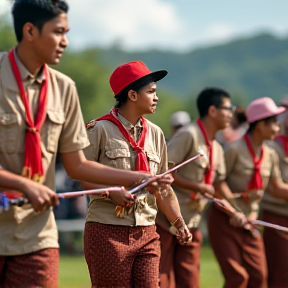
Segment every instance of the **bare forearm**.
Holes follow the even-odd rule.
[[[93,183],[100,184],[109,185],[113,185],[130,186],[138,182],[144,178],[143,173],[129,171],[112,168],[93,161],[87,161],[82,151],[76,151],[78,152],[66,153],[61,154],[62,160],[64,166],[66,171],[70,178]]]
[[[270,186],[268,190],[267,188],[268,193],[269,193],[273,196],[277,198],[279,198],[283,199],[288,200],[288,184],[285,183],[279,180],[280,181],[275,181],[274,185]]]
[[[163,194],[163,196],[159,193],[155,196],[156,198],[157,205],[160,211],[165,215],[169,222],[172,222],[179,217],[183,217],[181,215],[180,207],[176,196],[173,190],[171,189],[170,188],[166,195]]]
[[[188,190],[187,193],[188,194],[190,194],[192,192],[196,192],[200,191],[200,183],[194,182],[176,173],[172,175],[174,179],[173,186],[175,186],[184,189]]]
[[[79,181],[81,185],[83,188],[88,190],[93,189],[108,188],[109,186],[107,185],[97,184],[89,182],[83,181]]]
[[[0,169],[0,186],[2,189],[13,190],[19,191],[24,193],[26,192],[26,188],[31,180],[28,180],[28,179],[16,174],[6,171],[7,170]]]
[[[217,182],[214,184],[215,190],[215,196],[218,196],[220,198],[230,199],[234,198],[232,193],[226,181],[220,181],[222,182]]]

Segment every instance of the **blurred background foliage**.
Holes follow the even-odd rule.
[[[143,52],[126,52],[121,50],[118,45],[105,49],[94,47],[81,51],[68,49],[61,60],[59,65],[53,67],[69,76],[76,82],[84,118],[86,122],[107,113],[115,103],[109,84],[109,76],[116,67],[125,62],[136,60],[142,60],[151,70],[168,69],[169,75],[158,83],[158,91],[159,103],[156,114],[147,116],[151,120],[161,127],[166,135],[169,136],[169,125],[168,121],[170,114],[178,110],[186,110],[194,120],[197,116],[195,101],[197,94],[206,86],[218,86],[231,92],[233,105],[245,106],[253,99],[265,96],[272,97],[277,103],[287,94],[288,86],[288,38],[280,39],[267,33],[252,37],[241,39],[225,44],[191,51],[190,53],[181,53],[152,50]],[[12,26],[6,20],[4,14],[0,18],[0,51],[6,51],[16,44]]]

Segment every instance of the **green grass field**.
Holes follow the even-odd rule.
[[[60,273],[59,288],[90,288],[90,283],[88,271],[84,257],[78,257],[60,256]],[[219,288],[223,286],[223,278],[219,268],[218,264],[215,259],[213,252],[210,247],[211,246],[206,245],[202,247],[201,254],[201,288]]]

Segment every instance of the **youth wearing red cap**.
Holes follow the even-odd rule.
[[[144,189],[134,200],[128,192],[123,199],[114,194],[109,199],[103,200],[96,196],[91,196],[86,222],[84,237],[84,251],[89,270],[92,287],[135,287],[159,287],[159,272],[160,250],[159,236],[156,231],[155,220],[157,212],[157,207],[163,212],[169,221],[174,224],[179,234],[179,240],[185,243],[192,238],[181,215],[177,199],[170,185],[173,180],[169,174],[158,186]],[[152,72],[140,61],[134,61],[119,66],[112,74],[110,78],[110,84],[118,104],[108,114],[90,122],[88,126],[88,134],[91,145],[83,151],[87,158],[111,167],[128,170],[141,170],[154,175],[162,173],[167,170],[167,153],[164,135],[160,128],[143,117],[144,114],[155,113],[158,100],[156,93],[156,82],[166,76],[167,70]],[[87,189],[94,187],[87,183],[82,183]]]

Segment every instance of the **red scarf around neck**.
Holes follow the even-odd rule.
[[[209,140],[205,129],[202,123],[199,118],[196,121],[203,135],[207,146],[208,146],[209,156],[209,167],[206,172],[204,179],[205,183],[211,185],[213,184],[214,172],[213,152],[213,142]]]
[[[118,109],[116,108],[112,108],[114,109],[111,109],[110,113],[101,117],[97,119],[97,121],[102,120],[107,120],[113,122],[119,129],[123,135],[137,153],[136,164],[136,171],[141,171],[148,172],[150,171],[147,158],[145,153],[143,149],[144,149],[144,145],[146,136],[148,131],[147,124],[145,118],[141,117],[142,125],[143,125],[143,129],[137,144],[130,134],[120,121],[117,115]]]
[[[24,165],[22,174],[26,177],[38,182],[42,182],[44,174],[42,159],[41,145],[40,130],[45,120],[46,116],[47,91],[48,89],[48,70],[46,65],[43,66],[43,72],[45,77],[43,80],[39,98],[37,114],[35,121],[33,120],[27,94],[26,94],[19,69],[16,62],[14,52],[15,48],[11,49],[8,55],[13,73],[17,82],[19,89],[20,95],[25,108],[26,116],[26,131],[24,148],[25,150],[25,154]]]
[[[261,145],[261,154],[258,160],[257,161],[256,156],[250,139],[247,133],[244,135],[244,139],[245,141],[247,146],[253,161],[255,172],[248,184],[247,190],[263,189],[262,179],[260,169],[263,158],[263,145]]]
[[[275,140],[275,141],[281,145],[285,153],[285,156],[288,157],[288,137],[284,135],[280,135],[276,137]]]

